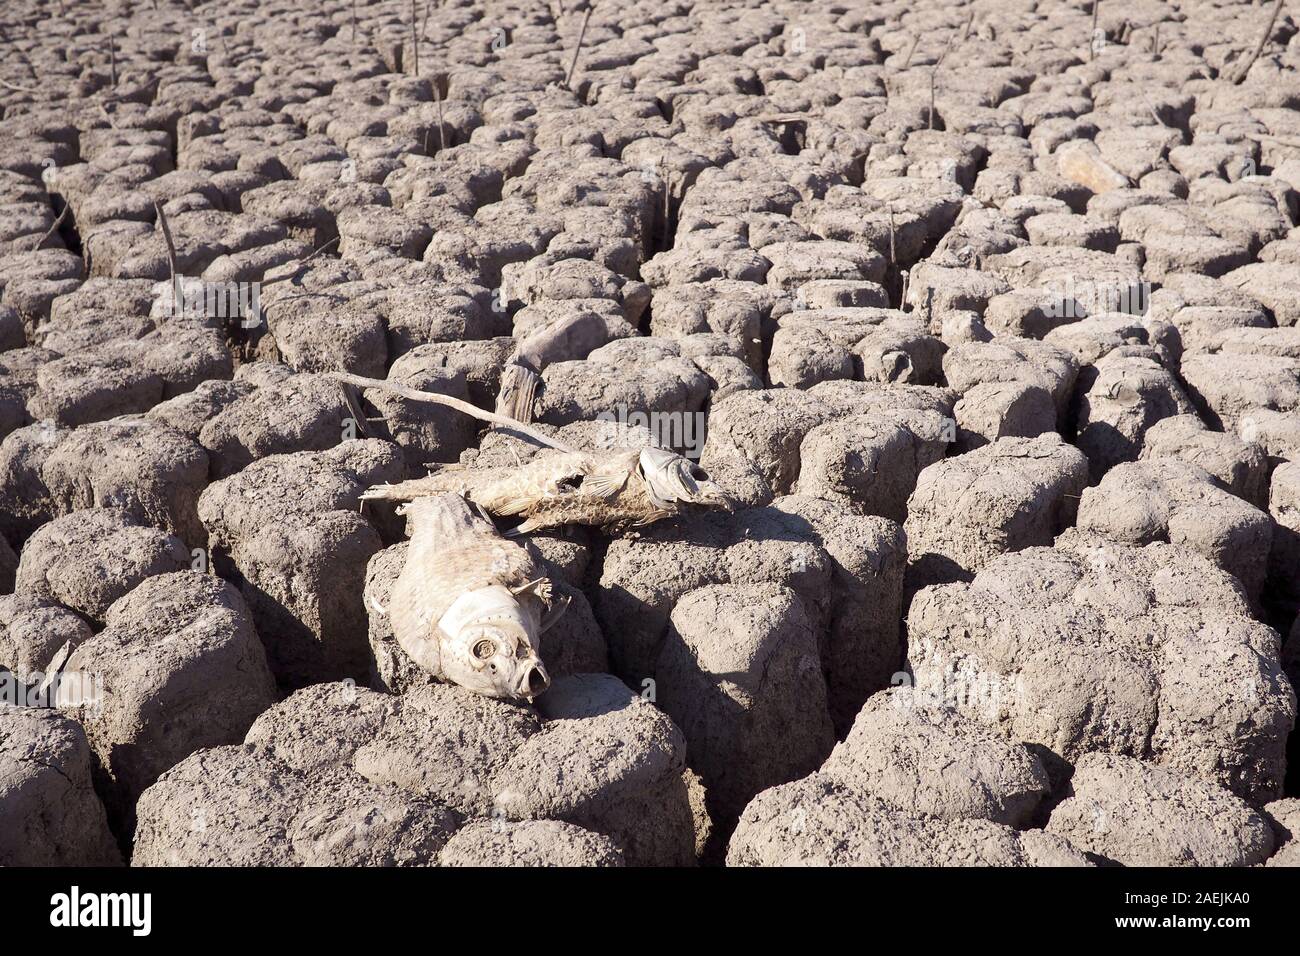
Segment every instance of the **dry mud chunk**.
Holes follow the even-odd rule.
[[[686,736],[690,765],[703,777],[711,818],[729,827],[753,797],[768,788],[815,771],[830,751],[834,738],[826,701],[826,687],[819,658],[818,643],[797,596],[787,589],[767,585],[706,587],[688,593],[675,604],[654,674],[658,703]]]
[[[1182,273],[1166,275],[1162,281],[1162,287],[1151,295],[1149,318],[1170,322],[1177,328],[1185,352],[1207,351],[1222,332],[1236,328],[1271,327],[1271,323],[1262,305],[1251,297],[1219,280],[1199,275]]]
[[[527,739],[539,732],[540,722],[534,710],[523,705],[484,697],[452,684],[433,684],[413,689],[402,695],[397,711],[382,722],[359,747],[347,747],[353,751],[347,758],[359,773],[376,784],[394,784],[405,790],[440,802],[468,816],[488,816],[493,810],[493,780]]]
[[[615,340],[636,335],[638,331],[625,320],[616,304],[609,300],[595,299],[591,300],[547,300],[524,308],[514,315],[513,337],[518,341],[517,360],[539,371],[554,362],[583,360],[593,351]]]
[[[1066,799],[1053,810],[1047,830],[1098,856],[1128,866],[1247,866],[1262,863],[1274,850],[1275,836],[1266,818],[1237,796],[1219,786],[1126,757],[1099,753],[1084,755],[1076,765]]]
[[[1045,342],[1072,353],[1081,366],[1095,365],[1113,352],[1124,349],[1124,354],[1153,354],[1167,367],[1176,369],[1182,353],[1181,343],[1176,327],[1167,322],[1145,317],[1139,318],[1123,313],[1102,313],[1055,328],[1044,337]]]
[[[55,866],[120,866],[123,859],[108,828],[104,807],[91,785],[92,754],[80,724],[52,710],[6,708],[0,711],[0,815],[6,823],[0,830],[0,864],[9,867]]]
[[[253,392],[253,386],[247,382],[223,381],[208,381],[199,384],[194,390],[155,405],[145,415],[146,419],[163,423],[197,441],[204,425],[237,399]]]
[[[1056,430],[1057,406],[1051,393],[1037,385],[1015,381],[978,383],[964,393],[953,409],[956,422],[956,449],[959,454],[1004,438],[1013,437],[1030,438]]]
[[[1031,340],[1000,339],[994,341],[965,343],[949,348],[943,359],[943,371],[950,387],[961,396],[978,384],[997,382],[1018,382],[1039,387],[1050,393],[1056,406],[1059,420],[1064,418],[1078,372],[1078,361],[1064,349]]]
[[[309,773],[288,766],[250,746],[225,746],[196,752],[163,775],[139,800],[133,866],[363,866],[432,865],[458,821],[443,805],[387,786],[374,786],[349,770],[338,769]]]
[[[743,392],[715,404],[710,413],[709,436],[700,463],[745,501],[756,505],[791,490],[800,476],[803,441],[817,426],[853,416],[881,411],[889,420],[912,430],[927,445],[936,439],[933,426],[940,426],[939,438],[946,441],[952,437],[935,417],[952,418],[952,394],[938,389],[905,385],[827,381],[806,392],[795,389],[776,389]],[[892,491],[869,508],[898,507],[876,512],[901,519],[901,510],[915,475],[900,482],[908,488],[897,501]],[[823,495],[837,483],[835,453],[824,459],[823,472],[811,480],[818,481],[817,495]],[[876,481],[865,473],[853,485],[861,491]],[[878,488],[893,487],[892,473]],[[856,463],[847,459],[848,472],[856,472]],[[838,493],[857,495],[853,488],[844,487]],[[865,438],[873,440],[881,436],[863,432]],[[924,413],[919,420],[910,413]]]
[[[1075,317],[1067,314],[1055,297],[1049,291],[1033,289],[1018,289],[995,296],[988,301],[983,314],[984,325],[995,334],[1019,338],[1042,339],[1058,326],[1075,321]]]
[[[955,580],[967,580],[999,555],[1048,543],[1073,520],[1079,497],[1087,485],[1087,459],[1053,433],[1030,439],[1005,438],[967,453],[935,463],[921,472],[909,503],[905,526],[909,553],[909,589]]]
[[[697,248],[679,246],[671,250],[656,254],[641,267],[642,277],[652,290],[672,285],[693,284],[718,279],[759,283],[768,279],[771,262],[765,256],[736,240],[733,248],[702,244]],[[774,285],[784,285],[779,280]]]
[[[298,372],[342,371],[369,377],[381,377],[387,362],[386,331],[379,314],[372,310],[334,297],[312,294],[303,296],[275,298],[266,308],[268,328],[285,363]]]
[[[753,283],[716,279],[708,282],[655,289],[652,302],[650,333],[655,336],[677,339],[701,332],[719,333],[727,336],[740,344],[748,365],[757,372],[762,369],[764,327],[783,298],[775,289]]]
[[[1081,852],[1059,837],[1037,831],[1022,833],[986,820],[949,820],[911,815],[867,794],[854,790],[823,774],[818,774],[768,790],[758,796],[746,809],[728,847],[727,866],[1084,866],[1088,862]]]
[[[424,281],[417,285],[381,289],[353,302],[355,306],[378,312],[386,329],[388,356],[393,360],[428,343],[465,343],[504,334],[509,330],[504,304],[489,297],[486,289],[472,285],[450,285]]]
[[[988,257],[984,264],[987,271],[1015,288],[1041,288],[1051,295],[1056,309],[1076,308],[1082,316],[1111,310],[1141,315],[1147,307],[1147,288],[1136,265],[1118,256],[1105,252],[1065,247],[1027,246],[1005,254]]]
[[[406,259],[417,260],[421,258],[433,233],[428,225],[406,217],[399,211],[383,206],[359,206],[346,209],[338,216],[337,224],[340,236],[339,255],[345,258],[358,258],[371,251],[381,250]]]
[[[768,245],[759,250],[761,256],[773,264],[767,274],[768,284],[786,291],[792,291],[810,281],[824,279],[862,280],[879,283],[883,279],[886,266],[886,258],[867,245],[826,240],[802,242],[784,242]]]
[[[53,517],[54,506],[40,473],[43,462],[56,445],[69,432],[48,422],[41,422],[21,428],[9,434],[0,445],[0,530],[9,541],[18,544],[43,523]]]
[[[193,548],[206,545],[206,532],[197,516],[197,498],[207,483],[209,466],[207,453],[194,440],[164,424],[139,418],[124,418],[80,426],[64,438],[46,458],[40,472],[57,510],[62,513],[86,508],[109,507],[128,511],[141,521],[174,533]]]
[[[1237,580],[1195,554],[1163,542],[1135,548],[1067,532],[1054,548],[1036,548],[994,560],[970,582],[923,589],[915,596],[908,615],[909,661],[918,691],[1029,745],[1057,780],[1084,753],[1098,751],[1128,755],[1215,782],[1252,801],[1266,801],[1279,793],[1285,766],[1285,741],[1295,721],[1295,697],[1279,664],[1279,638],[1273,630],[1253,620]]]
[[[516,821],[494,820],[470,823],[457,832],[447,843],[438,859],[439,866],[464,867],[620,867],[624,865],[624,857],[617,844],[610,838],[574,825],[558,821],[542,820]]]
[[[1224,488],[1257,508],[1268,507],[1268,460],[1259,443],[1243,441],[1235,435],[1209,430],[1196,414],[1173,415],[1156,422],[1146,432],[1139,458],[1143,460],[1177,459],[1203,468]]]
[[[1285,462],[1277,467],[1272,474],[1267,506],[1274,523],[1272,546],[1269,557],[1269,583],[1276,592],[1292,602],[1300,598],[1300,462]]]
[[[1114,352],[1103,358],[1089,374],[1093,381],[1078,397],[1076,415],[1078,433],[1075,444],[1088,456],[1092,476],[1098,479],[1120,463],[1136,461],[1141,455],[1149,429],[1164,419],[1182,415],[1194,415],[1194,407],[1181,388],[1176,377],[1151,358]]]
[[[942,459],[952,434],[952,422],[947,409],[920,390],[882,392],[875,403],[877,407],[810,428],[798,447],[799,475],[792,489],[798,494],[822,498],[848,508],[858,514],[880,515],[902,523],[906,517],[906,505],[922,469]]]
[[[609,836],[621,847],[629,865],[689,865],[695,861],[695,834],[684,772],[686,745],[679,730],[665,714],[610,675],[578,675],[559,679],[537,702],[543,721],[541,732],[528,737],[493,780],[494,804],[510,819],[560,819]]]
[[[1221,489],[1209,474],[1194,464],[1168,459],[1130,463],[1113,469],[1100,484],[1085,491],[1079,506],[1078,530],[1093,533],[1134,546],[1164,539],[1194,551],[1237,577],[1251,601],[1257,601],[1264,582],[1273,527],[1268,514]]]
[[[990,299],[1010,291],[1011,287],[998,276],[972,269],[953,268],[925,262],[913,268],[908,288],[907,302],[913,312],[924,318],[933,328],[943,314],[957,310],[968,310],[982,315]]]
[[[359,687],[351,679],[338,682],[315,684],[294,692],[282,701],[262,712],[247,731],[244,742],[267,752],[276,760],[306,774],[313,774],[334,768],[350,767],[357,749],[372,741],[384,722],[397,713],[403,703],[399,698]]]
[[[1212,426],[1230,430],[1245,422],[1258,408],[1290,413],[1300,406],[1300,360],[1281,356],[1219,354],[1213,355],[1197,354],[1184,357],[1180,370],[1191,396],[1206,419]]]
[[[382,548],[382,539],[374,526],[358,513],[359,493],[370,485],[403,479],[406,468],[396,447],[378,440],[350,441],[324,453],[300,453],[263,459],[232,478],[213,483],[200,498],[199,511],[219,555],[228,554],[241,580],[241,589],[255,617],[277,680],[292,687],[345,677],[363,678],[368,667],[367,622],[361,595],[367,561]]]
[[[700,412],[709,394],[710,380],[694,363],[680,356],[680,346],[671,340],[635,338],[617,340],[591,352],[584,362],[561,362],[548,366],[542,374],[543,384],[533,408],[535,420],[557,426],[575,422],[596,420],[602,414],[627,416],[637,412],[686,416]]]
[[[623,277],[596,263],[581,259],[566,259],[555,262],[540,258],[525,264],[511,264],[503,269],[502,287],[510,290],[511,301],[519,301],[526,305],[536,303],[544,299],[584,299],[599,298],[610,299],[620,304],[628,321],[636,326],[650,300],[650,289],[643,283]]]
[[[1223,276],[1224,283],[1246,293],[1263,304],[1271,313],[1278,326],[1289,326],[1300,324],[1300,294],[1296,288],[1294,264],[1278,262],[1262,262],[1245,265]]]
[[[653,673],[675,602],[691,590],[713,584],[776,585],[796,592],[817,636],[821,665],[826,676],[832,720],[845,728],[868,695],[887,684],[901,657],[898,626],[904,546],[900,528],[893,522],[879,517],[857,517],[848,522],[836,505],[792,495],[770,506],[742,511],[733,516],[710,515],[688,525],[659,525],[646,530],[639,540],[619,539],[609,545],[592,606],[607,638],[613,670],[636,688]]]
[[[1023,746],[1008,741],[996,732],[903,686],[873,696],[855,719],[852,730],[821,768],[821,775],[875,797],[907,813],[946,820],[983,819],[1013,827],[1026,826],[1049,790],[1049,777],[1039,761]]]
[[[181,540],[160,530],[143,526],[137,517],[121,509],[89,508],[60,517],[39,528],[24,545],[16,577],[16,591],[51,600],[77,611],[93,621],[103,620],[109,606],[149,577],[190,568],[192,552]]]
[[[59,680],[58,704],[82,722],[104,778],[111,811],[129,825],[134,800],[166,770],[196,750],[239,741],[256,716],[275,701],[275,688],[248,609],[234,587],[214,577],[187,571],[153,577],[113,604],[105,617],[106,628],[74,649]],[[89,688],[69,684],[69,675],[92,675]]]
[[[33,417],[52,420],[61,425],[78,425],[124,415],[144,412],[164,398],[164,376],[123,355],[92,351],[53,360],[42,367],[37,374],[38,392],[33,402]]]
[[[9,669],[21,680],[39,685],[40,680],[28,677],[37,671],[43,673],[58,651],[65,646],[73,647],[92,635],[90,627],[80,616],[64,607],[42,598],[23,595],[7,595],[0,598],[0,669]]]
[[[768,376],[772,384],[804,389],[824,381],[848,379],[930,385],[939,383],[944,342],[928,334],[925,325],[914,316],[887,309],[865,308],[838,308],[826,310],[795,310],[779,319],[769,355]]]
[[[233,474],[254,461],[269,455],[330,448],[344,440],[344,419],[350,415],[343,403],[337,384],[317,375],[289,375],[263,384],[250,394],[234,401],[207,422],[200,432],[199,439],[212,458],[212,477],[222,478]]]

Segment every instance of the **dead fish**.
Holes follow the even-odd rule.
[[[553,587],[524,547],[503,538],[488,519],[463,498],[453,493],[415,499],[403,508],[410,540],[406,561],[392,589],[387,610],[398,643],[416,664],[431,674],[488,697],[530,701],[548,688],[550,679],[538,652],[540,635],[560,618],[568,604],[553,602]]]
[[[598,454],[580,452],[544,453],[517,467],[473,468],[446,465],[426,477],[373,487],[362,493],[362,499],[416,500],[424,496],[451,493],[463,496],[496,517],[523,516],[526,520],[510,533],[519,534],[571,524],[591,525],[614,531],[646,525],[679,513],[689,506],[734,508],[734,502],[699,465],[669,450],[648,447],[637,450]]]

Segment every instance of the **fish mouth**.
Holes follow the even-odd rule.
[[[551,681],[544,667],[538,662],[527,667],[521,676],[516,690],[519,697],[530,701],[539,696],[549,688]]]

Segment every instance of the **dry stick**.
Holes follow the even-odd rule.
[[[439,139],[439,152],[445,152],[446,148],[446,136],[445,136],[443,107],[440,89],[440,85],[435,80],[433,87],[437,111],[437,115]]]
[[[327,241],[298,263],[297,267],[290,273],[263,280],[260,287],[264,290],[267,286],[295,278],[301,274],[303,267],[318,256],[331,246],[340,241],[338,236]]]
[[[416,0],[411,0],[411,37],[413,48],[413,61],[414,77],[419,78],[419,37],[417,31],[417,7]]]
[[[1095,59],[1096,53],[1096,44],[1095,40],[1098,26],[1099,10],[1101,0],[1094,0],[1091,32],[1089,36],[1090,62]]]
[[[118,79],[116,65],[115,46],[114,37],[110,34],[108,38],[109,42],[110,62],[111,85],[114,90],[118,84]]]
[[[975,17],[975,13],[973,9],[964,28],[959,42],[963,43],[967,40],[973,25]]]
[[[576,69],[588,24],[590,18],[595,4],[588,6],[583,19],[577,43],[564,83],[566,89],[572,90],[572,81],[574,73]]]
[[[0,86],[16,91],[32,94],[39,92],[36,88],[29,88],[0,79]]]
[[[928,129],[933,130],[934,126],[935,98],[935,69],[932,68],[929,76],[929,100],[928,123]]]
[[[328,373],[332,379],[361,388],[374,388],[384,390],[413,401],[420,401],[443,405],[485,422],[520,433],[545,446],[567,453],[576,453],[576,449],[512,418],[485,411],[467,402],[445,395],[421,391],[388,381],[373,379],[342,372]]]
[[[908,53],[901,69],[905,70],[909,67],[920,40],[920,33],[914,39],[908,51]]]
[[[1273,142],[1285,146],[1295,148],[1300,148],[1300,139],[1291,139],[1261,134],[1245,133],[1246,137],[1256,141]]]
[[[38,241],[31,251],[37,251],[41,249],[46,241],[50,238],[59,227],[67,216],[70,210],[70,206],[65,203],[64,207],[62,211],[42,237]]]
[[[155,200],[154,204],[166,247],[173,289],[173,305],[178,315],[183,307],[183,297],[180,277],[178,272],[176,252],[171,232],[164,212],[161,205]]]
[[[1244,67],[1233,80],[1234,86],[1242,83],[1258,58],[1272,33],[1277,19],[1285,0],[1276,0],[1266,28],[1262,33],[1257,45],[1249,59],[1245,62]]]
[[[1154,32],[1152,44],[1152,53],[1153,57],[1157,57],[1159,55],[1160,43],[1160,23],[1157,22],[1154,26]]]

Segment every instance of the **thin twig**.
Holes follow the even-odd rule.
[[[584,15],[577,43],[564,83],[566,89],[572,90],[572,81],[578,62],[589,20],[594,8],[594,3],[589,5]]]
[[[960,42],[964,43],[967,39],[969,35],[973,25],[975,17],[975,13],[973,9],[966,23],[961,36]]]
[[[1261,54],[1269,38],[1272,34],[1276,21],[1285,0],[1276,0],[1266,28],[1264,29],[1252,54],[1232,81],[1235,86],[1242,83],[1258,58]]]
[[[37,251],[41,249],[44,244],[55,232],[63,222],[67,216],[70,210],[70,206],[65,203],[64,207],[62,211],[42,237],[37,242],[31,251]]]
[[[1095,59],[1097,48],[1096,39],[1098,26],[1099,10],[1101,0],[1094,0],[1091,31],[1089,37],[1090,62]]]
[[[323,253],[327,249],[339,241],[339,237],[335,237],[324,243],[305,258],[301,260],[292,272],[279,276],[263,280],[261,284],[262,289],[279,282],[292,280],[301,275],[304,267],[311,261]]]
[[[435,80],[433,87],[437,112],[437,116],[439,140],[439,149],[440,153],[446,150],[446,140],[444,124],[444,117],[442,100],[441,95],[440,86]]]
[[[32,94],[36,94],[38,90],[34,88],[25,87],[2,79],[0,79],[0,86],[16,91]]]
[[[113,36],[110,34],[108,38],[109,43],[110,63],[111,87],[116,90],[118,82],[116,63],[115,44]]]
[[[906,57],[901,69],[905,70],[909,68],[912,59],[921,39],[919,33],[914,39],[909,49]]]
[[[174,297],[173,305],[177,315],[182,308],[183,294],[180,277],[178,269],[176,252],[172,236],[166,216],[161,205],[156,199],[154,203],[158,220],[165,242]]]
[[[411,24],[410,28],[413,51],[413,74],[417,79],[419,76],[419,37],[417,31],[417,7],[416,0],[411,0]]]
[[[477,419],[524,435],[545,446],[567,453],[575,453],[576,449],[515,419],[485,411],[467,402],[445,395],[425,392],[391,382],[340,372],[327,373],[332,379],[364,389],[373,388],[388,391],[408,400],[428,402],[452,408]]]
[[[933,130],[934,126],[935,102],[935,85],[936,81],[934,68],[932,68],[929,77],[929,100],[928,123],[928,129]]]

